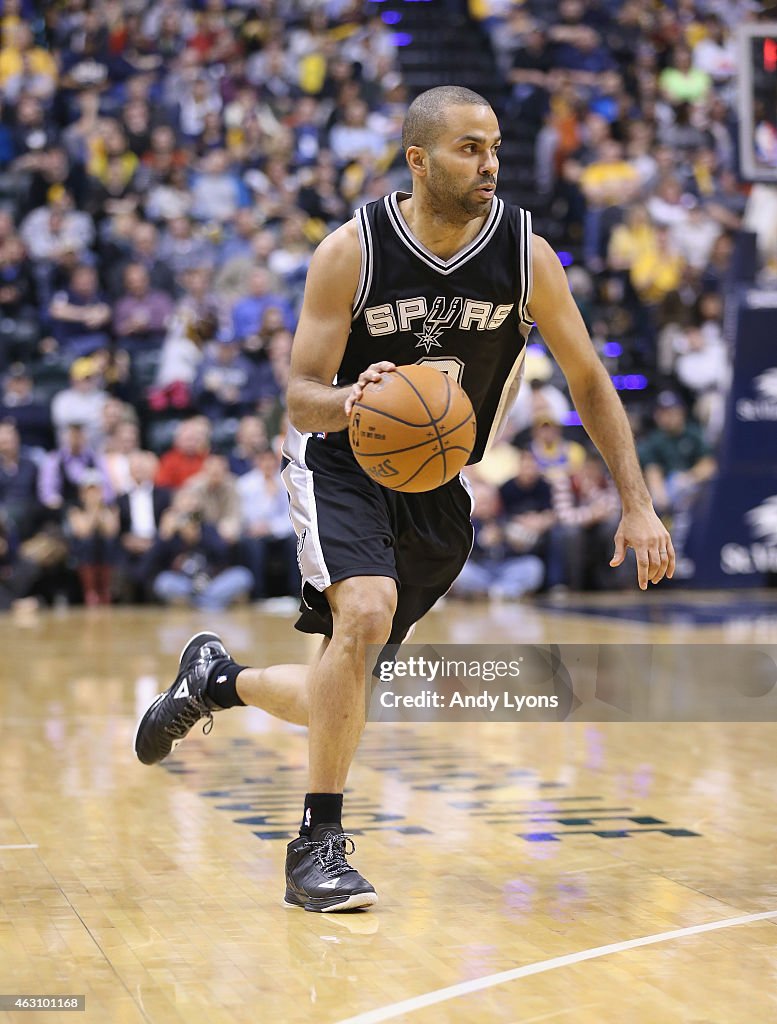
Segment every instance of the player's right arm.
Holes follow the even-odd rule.
[[[292,348],[287,398],[288,415],[293,426],[302,433],[339,431],[347,427],[351,406],[360,396],[367,382],[380,380],[380,373],[395,369],[394,364],[386,361],[373,364],[362,373],[356,383],[347,388],[332,386],[343,357],[351,327],[353,303],[358,286],[361,266],[361,251],[355,221],[350,221],[325,238],[314,253],[307,276],[302,309]]]

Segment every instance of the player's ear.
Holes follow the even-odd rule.
[[[428,162],[426,150],[418,146],[410,146],[406,152],[406,159],[411,171],[415,174],[424,176],[427,172]]]

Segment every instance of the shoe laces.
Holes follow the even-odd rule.
[[[175,739],[182,739],[196,723],[203,717],[207,719],[203,727],[203,734],[208,735],[213,726],[213,715],[211,710],[198,695],[190,695],[172,720],[165,725],[165,731]]]
[[[355,845],[350,833],[328,833],[325,839],[309,843],[308,847],[312,848],[313,854],[324,873],[331,877],[341,875],[349,871],[355,870],[347,863],[346,856],[352,854],[355,850]]]

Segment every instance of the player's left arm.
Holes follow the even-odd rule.
[[[665,575],[671,579],[675,566],[675,554],[670,536],[656,514],[641,471],[629,422],[616,391],[593,346],[582,318],[570,292],[565,273],[554,251],[542,236],[532,235],[533,285],[529,303],[530,311],[545,341],[566,377],[571,395],[584,427],[607,463],[621,497],[622,517],[615,536],[615,553],[610,564],[615,567],[623,562],[627,546],[633,547],[637,557],[639,585],[645,590],[649,581],[657,584]]]

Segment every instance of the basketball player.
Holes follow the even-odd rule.
[[[620,565],[628,545],[636,551],[640,587],[674,574],[674,553],[669,535],[656,516],[641,474],[627,417],[583,325],[559,261],[546,241],[532,233],[530,215],[496,197],[500,130],[495,114],[484,97],[457,86],[423,92],[409,107],[402,139],[413,183],[413,194],[395,193],[366,206],[322,242],[312,260],[293,348],[287,398],[290,424],[283,472],[298,540],[302,593],[298,630],[324,635],[313,664],[248,668],[235,663],[215,633],[198,633],[183,650],[177,679],[149,708],[138,726],[134,750],[145,765],[161,761],[202,717],[210,729],[215,711],[249,703],[290,722],[309,726],[309,780],[299,837],[287,846],[285,902],[319,913],[368,906],[378,901],[374,888],[345,859],[354,849],[341,824],[343,789],[365,722],[365,647],[398,642],[452,585],[468,556],[472,540],[470,497],[459,477],[428,493],[399,493],[382,488],[357,466],[346,439],[349,413],[367,385],[404,363],[428,363],[458,379],[469,396],[477,417],[477,439],[470,462],[479,462],[514,397],[527,335],[534,320],[565,374],[583,424],[606,460],[621,495],[623,510],[611,565]]]

